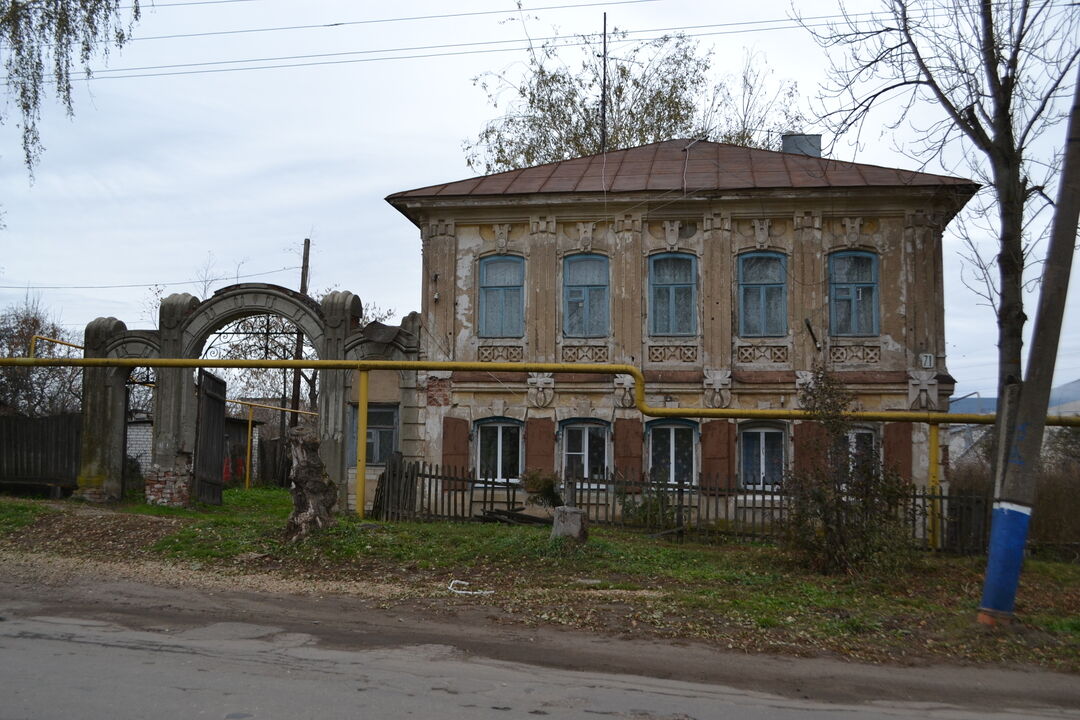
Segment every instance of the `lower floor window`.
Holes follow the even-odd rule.
[[[782,482],[784,470],[784,431],[772,428],[756,428],[740,431],[741,450],[741,468],[740,479],[743,487],[766,490],[777,488]]]
[[[384,465],[396,448],[397,407],[391,406],[373,406],[369,406],[366,442],[367,446],[367,463],[377,465]]]
[[[486,422],[478,425],[477,460],[479,479],[488,480],[518,480],[521,472],[521,424],[505,422]]]
[[[692,483],[694,476],[694,462],[695,428],[687,425],[660,425],[650,427],[649,437],[650,451],[649,457],[651,477],[654,481],[676,483]]]
[[[606,426],[595,424],[569,424],[563,427],[563,478],[570,480],[603,480],[607,474],[607,460],[608,432]]]

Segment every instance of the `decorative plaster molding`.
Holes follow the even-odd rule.
[[[743,345],[736,348],[736,358],[738,363],[787,363],[789,359],[789,347],[785,345]]]
[[[696,362],[698,357],[698,349],[696,345],[652,345],[648,347],[648,358],[649,362],[659,363],[666,362]]]
[[[861,217],[846,217],[841,220],[844,230],[844,240],[849,247],[853,247],[858,244],[861,234],[861,227],[863,221]]]
[[[554,235],[556,231],[556,221],[554,216],[533,216],[530,223],[531,231],[533,235],[542,234]]]
[[[509,236],[511,224],[494,224],[493,227],[497,252],[501,254],[506,252],[508,248]]]
[[[492,345],[478,347],[478,358],[480,362],[519,362],[523,361],[523,348],[520,346],[500,346]]]
[[[595,222],[579,222],[577,225],[579,236],[579,248],[581,252],[587,253],[592,251],[593,240],[596,224]]]
[[[607,363],[609,356],[608,347],[604,345],[564,345],[562,349],[562,362],[580,362]]]
[[[771,219],[751,219],[754,230],[755,242],[759,250],[765,248],[769,242]]]
[[[456,230],[454,221],[440,219],[429,222],[426,227],[426,239],[431,239],[437,237],[454,237]]]
[[[635,406],[634,393],[635,382],[632,376],[624,374],[617,374],[614,378],[613,383],[616,396],[616,403],[619,407],[628,408]]]
[[[549,407],[553,401],[555,382],[552,373],[530,373],[527,381],[528,387],[528,400],[531,406],[539,408]]]
[[[723,408],[730,407],[731,401],[731,369],[715,369],[707,368],[704,370],[705,406],[712,408]]]
[[[673,251],[677,249],[679,244],[679,240],[680,230],[682,226],[682,222],[677,220],[672,221],[663,221],[663,225],[665,242],[669,251]]]
[[[856,363],[875,364],[880,361],[881,350],[879,346],[869,345],[832,345],[829,349],[829,360],[833,363]]]
[[[908,398],[909,408],[913,410],[937,410],[937,370],[908,370],[909,377]]]

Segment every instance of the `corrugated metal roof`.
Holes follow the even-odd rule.
[[[613,193],[653,191],[707,192],[765,189],[855,188],[913,186],[976,186],[973,181],[960,178],[705,141],[677,139],[627,149],[394,193],[386,198],[390,202],[415,198],[496,196],[553,193]]]

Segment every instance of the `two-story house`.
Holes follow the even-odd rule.
[[[775,152],[696,140],[675,140],[392,194],[386,199],[420,229],[423,255],[421,358],[434,360],[629,363],[644,370],[649,404],[673,407],[796,408],[798,388],[818,362],[837,374],[856,395],[859,410],[944,409],[954,384],[945,363],[942,257],[942,230],[978,188],[970,180],[821,158],[817,136],[788,136],[784,146],[800,152]],[[582,479],[643,473],[729,487],[774,487],[800,455],[800,422],[648,419],[635,410],[625,378],[590,375],[486,372],[428,372],[418,377],[422,456],[429,461],[471,469],[478,477],[514,479],[530,468]],[[925,429],[905,422],[861,427],[851,441],[883,448],[886,460],[919,483],[927,474]]]

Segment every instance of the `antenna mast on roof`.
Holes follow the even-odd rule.
[[[606,153],[607,136],[606,123],[607,97],[607,45],[606,22],[606,11],[603,16],[602,73],[601,112],[601,154]]]

